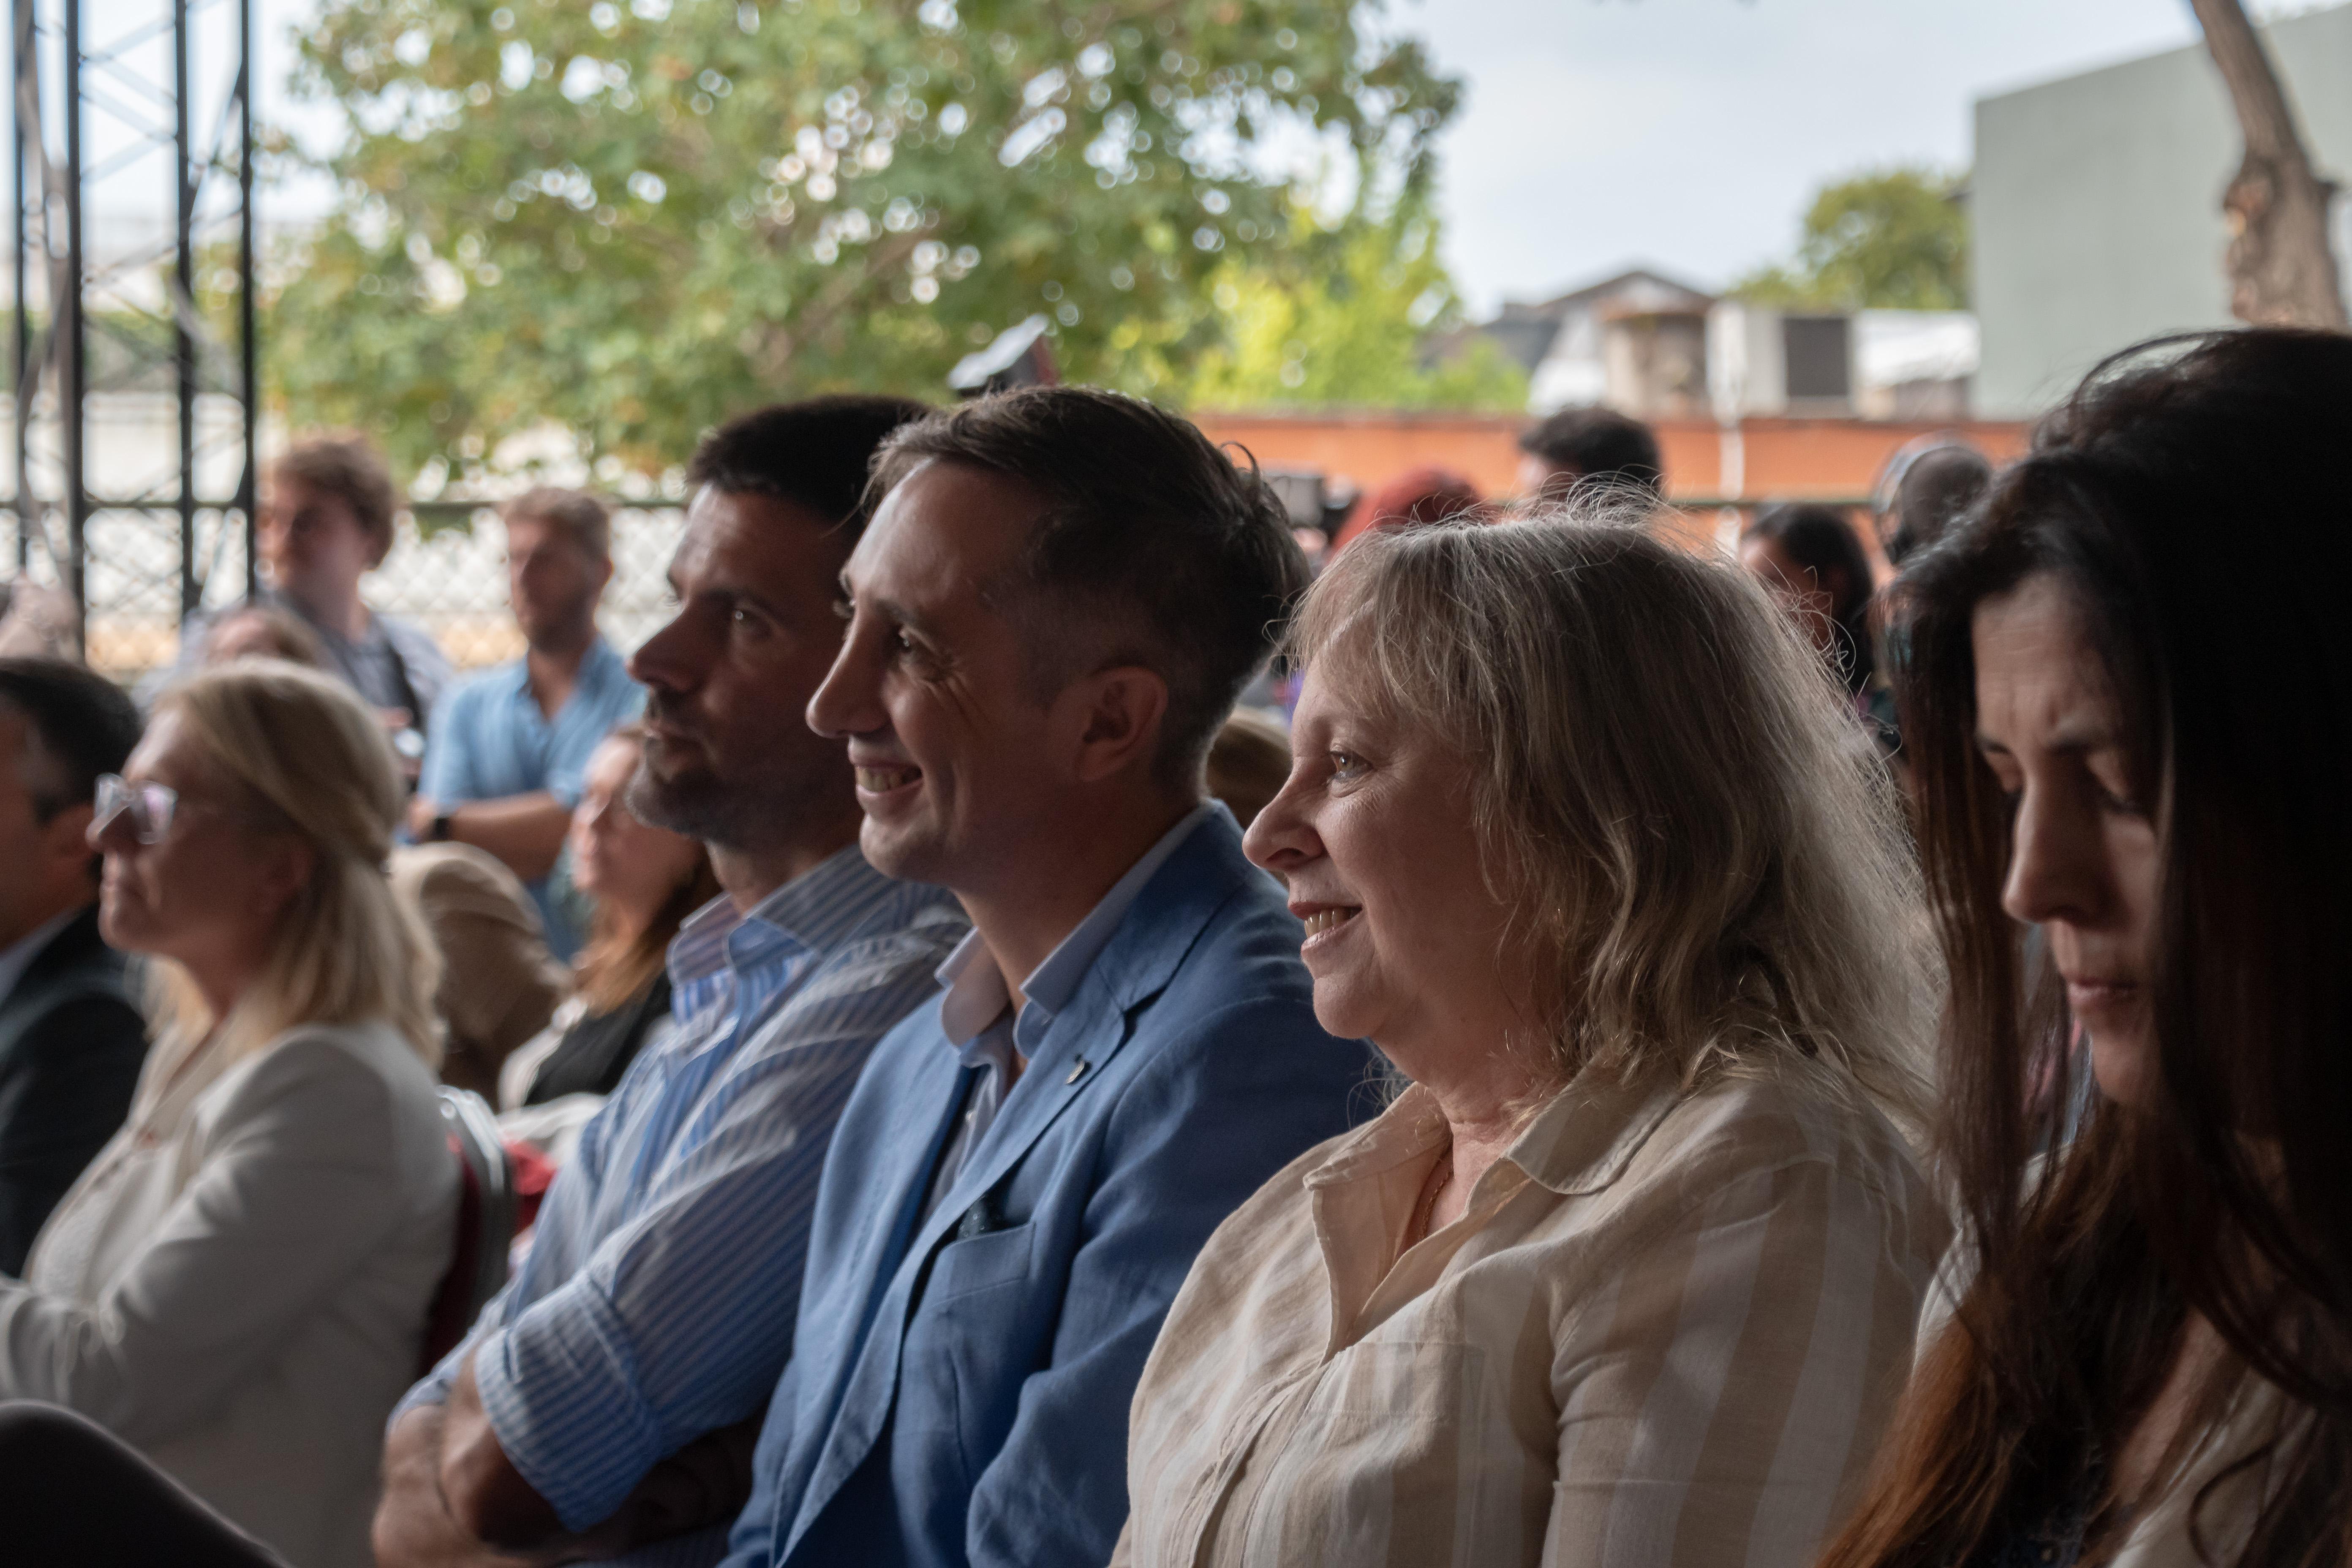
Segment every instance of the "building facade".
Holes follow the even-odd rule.
[[[1973,300],[1982,330],[1977,409],[1995,416],[2027,416],[2050,406],[2105,355],[2158,333],[2231,324],[2223,261],[2229,237],[2219,202],[2242,155],[2242,141],[2226,91],[2200,45],[1978,100],[1974,112],[1975,157],[1971,184]],[[2352,4],[2280,19],[2262,30],[2322,176],[2352,180]],[[2338,200],[2335,226],[2339,268],[2352,249],[2352,204]]]

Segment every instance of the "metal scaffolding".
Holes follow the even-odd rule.
[[[15,114],[13,469],[5,505],[18,575],[56,581],[74,600],[86,642],[117,609],[168,625],[200,605],[216,571],[245,594],[252,589],[257,382],[251,0],[11,0]]]

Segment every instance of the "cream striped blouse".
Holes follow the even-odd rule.
[[[1416,1087],[1372,1124],[1313,1150],[1272,1179],[1212,1237],[1175,1300],[1134,1397],[1129,1449],[1130,1519],[1113,1562],[1136,1568],[1280,1568],[1532,1564],[1573,1568],[1802,1568],[1853,1502],[1912,1362],[1915,1322],[1950,1225],[1896,1131],[1875,1112],[1839,1104],[1801,1076],[1722,1079],[1699,1090],[1575,1081],[1475,1184],[1464,1218],[1398,1256],[1412,1208],[1448,1136],[1433,1098]]]

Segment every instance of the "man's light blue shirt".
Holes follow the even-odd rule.
[[[568,809],[578,803],[585,766],[597,745],[614,727],[642,711],[644,689],[629,677],[623,658],[598,635],[584,655],[572,692],[551,719],[543,714],[530,688],[527,659],[500,665],[472,679],[442,701],[435,714],[419,786],[420,795],[445,806],[547,791]],[[578,943],[569,923],[551,900],[545,878],[530,883],[552,949],[560,958],[569,958]]]
[[[852,846],[741,915],[723,898],[688,921],[669,951],[675,1029],[635,1062],[549,1190],[524,1266],[466,1339],[400,1405],[444,1402],[464,1356],[471,1352],[486,1413],[508,1458],[572,1531],[607,1518],[655,1463],[701,1434],[758,1415],[790,1352],[814,1195],[834,1123],[877,1039],[933,992],[932,972],[967,927],[959,905],[940,889],[884,878]],[[629,1564],[701,1565],[724,1554],[724,1526],[632,1552]]]

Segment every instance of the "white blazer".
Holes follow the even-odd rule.
[[[299,1568],[366,1568],[385,1417],[415,1373],[431,1295],[453,1258],[458,1180],[427,1067],[387,1024],[299,1027],[230,1065],[199,1058],[173,1078],[173,1051],[153,1050],[130,1119],[58,1205],[36,1241],[24,1282],[0,1278],[0,1394],[69,1406],[109,1428]]]

